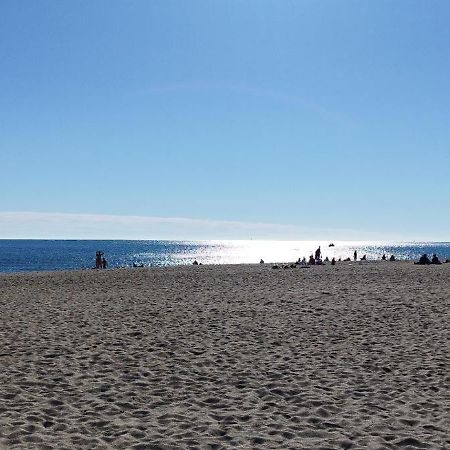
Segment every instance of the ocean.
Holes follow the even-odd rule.
[[[95,267],[95,253],[99,250],[103,252],[109,267],[131,267],[135,264],[147,266],[168,266],[192,264],[194,260],[204,264],[223,264],[258,263],[262,258],[266,263],[279,262],[292,262],[303,256],[307,258],[320,245],[323,257],[347,258],[352,257],[355,249],[360,257],[367,254],[367,260],[379,260],[383,254],[392,255],[401,260],[416,260],[424,253],[431,254],[435,253],[442,259],[450,258],[450,242],[407,242],[403,243],[385,242],[363,242],[339,241],[330,246],[330,242],[307,241],[170,241],[146,240],[142,241],[112,240],[0,240],[0,272],[15,272],[87,269]]]

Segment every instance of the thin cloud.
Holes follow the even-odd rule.
[[[346,127],[354,125],[354,121],[347,117],[345,117],[340,113],[330,110],[314,102],[309,101],[296,95],[289,94],[284,92],[244,85],[215,83],[174,83],[170,84],[164,84],[151,86],[139,91],[138,95],[160,94],[193,91],[226,91],[239,94],[247,95],[274,100],[287,104],[299,107],[323,116]]]
[[[183,240],[224,239],[268,239],[291,240],[326,239],[379,239],[380,236],[370,233],[357,233],[351,230],[322,229],[310,228],[294,225],[201,219],[177,217],[133,216],[29,212],[0,212],[0,238],[7,239],[160,239]]]

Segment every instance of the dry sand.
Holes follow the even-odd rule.
[[[450,449],[450,264],[428,267],[388,263],[347,264],[306,269],[272,270],[270,265],[242,266],[212,266],[0,275],[0,447],[37,449],[86,448],[176,449],[191,448],[212,449],[229,448],[332,449],[419,448]]]

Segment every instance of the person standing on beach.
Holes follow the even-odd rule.
[[[101,269],[102,267],[102,260],[103,252],[99,251],[96,251],[96,269]]]
[[[315,252],[315,260],[319,260],[321,257],[321,252],[320,245],[317,250]]]
[[[101,256],[99,251],[96,251],[95,266],[96,269],[99,269],[101,266]]]
[[[107,261],[103,256],[102,261],[102,269],[106,269],[107,267]]]
[[[358,260],[357,259],[357,252],[355,249],[354,254],[354,261]]]

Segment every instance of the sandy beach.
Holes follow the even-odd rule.
[[[271,265],[199,266],[0,275],[0,447],[39,449],[220,449],[224,448],[313,449],[450,449],[450,265],[420,267],[409,262],[381,263],[339,263],[335,266],[273,270]]]

